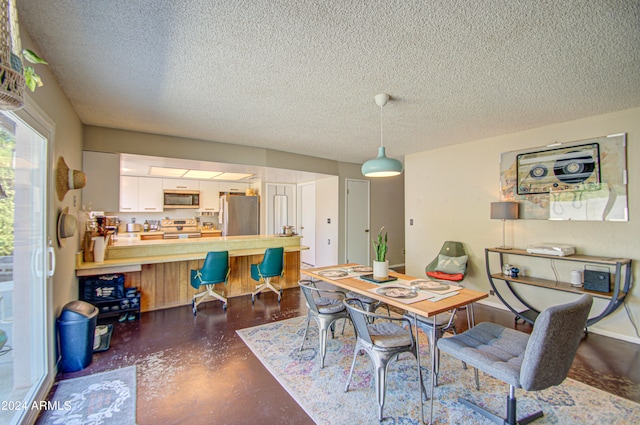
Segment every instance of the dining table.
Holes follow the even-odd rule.
[[[419,347],[418,338],[418,317],[422,317],[421,321],[432,317],[435,326],[431,326],[433,347],[430,347],[431,361],[431,384],[429,425],[433,419],[433,399],[435,382],[437,351],[435,317],[439,314],[467,306],[471,307],[473,303],[488,297],[488,293],[474,290],[436,280],[418,278],[390,270],[388,278],[382,279],[374,278],[370,267],[356,264],[349,263],[306,269],[302,269],[301,273],[315,281],[319,280],[343,289],[347,291],[351,291],[382,302],[408,313],[413,319],[416,342]],[[420,386],[425,392],[422,377],[422,372],[420,378]],[[424,409],[421,409],[422,421],[424,422]],[[420,370],[420,355],[417,359]],[[469,323],[474,323],[473,318]]]

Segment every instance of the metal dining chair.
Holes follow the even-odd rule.
[[[428,338],[432,364],[432,369],[434,374],[435,386],[438,386],[438,378],[440,358],[440,352],[437,347],[437,341],[444,336],[445,332],[450,330],[457,335],[455,324],[457,317],[456,313],[457,309],[454,310],[442,313],[430,318],[418,315],[415,317],[417,326],[426,334]],[[414,320],[414,315],[409,313],[405,313],[404,317],[412,321]],[[435,340],[433,329],[435,322]],[[463,366],[466,370],[466,366],[463,362]]]
[[[300,288],[306,300],[308,312],[305,329],[300,349],[302,351],[306,340],[309,324],[312,319],[317,323],[319,330],[320,365],[323,369],[326,353],[327,337],[327,333],[330,329],[333,338],[335,338],[335,322],[340,319],[344,319],[346,321],[349,317],[346,308],[343,303],[344,293],[339,290],[318,288],[312,280],[301,280],[299,283]]]
[[[417,372],[419,380],[420,396],[420,408],[422,412],[422,397],[426,392],[423,387],[418,358],[418,347],[415,340],[410,320],[402,317],[390,317],[369,312],[365,310],[361,301],[355,298],[346,298],[344,302],[356,330],[357,339],[354,351],[353,360],[344,392],[348,391],[358,355],[361,350],[367,353],[374,365],[375,369],[376,395],[378,406],[378,419],[382,422],[386,390],[387,371],[389,362],[403,353],[410,353],[416,360]],[[374,318],[386,319],[373,324]]]

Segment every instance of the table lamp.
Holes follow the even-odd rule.
[[[505,220],[514,220],[518,219],[518,202],[492,202],[491,204],[490,219],[501,219],[503,224],[502,229],[502,244],[501,249],[512,249],[505,246]]]

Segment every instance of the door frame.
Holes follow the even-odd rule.
[[[297,223],[297,230],[299,234],[304,233],[302,227],[305,223],[308,225],[310,221],[313,226],[313,231],[311,235],[307,234],[306,236],[310,237],[305,245],[309,245],[309,250],[301,251],[301,262],[306,253],[310,256],[313,261],[312,265],[316,265],[316,237],[317,231],[316,226],[317,222],[316,212],[317,208],[315,195],[316,191],[316,185],[315,180],[311,182],[302,183],[297,185],[297,215],[296,219]],[[313,220],[305,220],[305,217],[303,213],[305,209],[304,205],[303,188],[313,187],[314,199]]]
[[[45,173],[46,177],[46,199],[45,238],[48,245],[42,250],[47,259],[48,268],[45,272],[47,277],[43,288],[45,292],[43,299],[43,307],[45,334],[44,352],[45,371],[40,381],[34,385],[35,389],[30,392],[35,400],[45,400],[53,384],[57,372],[56,363],[56,333],[52,291],[53,283],[53,276],[55,272],[55,252],[52,247],[55,236],[56,217],[53,213],[54,209],[55,189],[54,185],[55,179],[55,123],[48,116],[29,96],[25,96],[25,107],[17,111],[11,111],[14,115],[24,122],[46,139],[45,158],[43,162],[46,167]],[[34,423],[39,413],[38,409],[27,409],[19,419],[19,423]]]

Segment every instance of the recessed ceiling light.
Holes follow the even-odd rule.
[[[180,177],[184,175],[188,171],[187,169],[173,168],[161,167],[151,166],[149,170],[149,175],[167,177]]]
[[[215,171],[197,170],[188,170],[187,173],[182,176],[182,177],[186,178],[207,179],[211,179],[223,173]]]
[[[214,177],[214,180],[239,180],[247,178],[251,176],[253,176],[253,174],[238,173],[226,173],[226,172]]]

